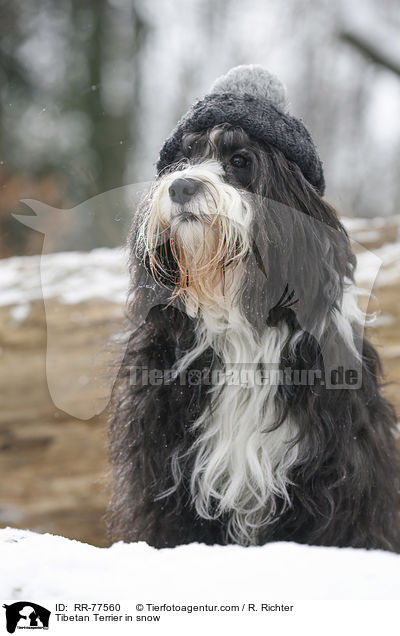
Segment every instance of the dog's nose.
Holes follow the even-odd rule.
[[[179,178],[174,180],[169,189],[169,193],[171,200],[175,203],[183,204],[188,202],[194,195],[199,189],[200,185],[200,181],[194,179],[188,178]]]

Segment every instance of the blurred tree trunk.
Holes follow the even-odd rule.
[[[0,144],[0,258],[18,253],[25,253],[28,249],[32,231],[12,217],[18,198],[19,193],[14,179],[14,188],[10,185],[10,181],[18,170],[18,166],[9,159],[9,149],[15,142],[13,137],[14,132],[10,124],[9,114],[14,107],[14,100],[24,100],[29,104],[35,91],[35,87],[27,70],[15,54],[16,45],[24,39],[20,28],[19,17],[19,8],[17,4],[10,3],[5,0],[0,0]],[[40,237],[38,243],[40,251],[42,241]]]
[[[138,10],[139,0],[133,0],[125,12],[129,17],[131,26],[127,40],[123,42],[123,58],[131,60],[131,70],[132,92],[130,101],[117,113],[109,112],[104,100],[103,85],[103,74],[107,53],[113,45],[110,29],[111,13],[120,10],[111,7],[107,0],[92,0],[85,4],[84,12],[76,0],[73,3],[73,19],[75,24],[86,18],[88,6],[94,22],[91,37],[86,41],[85,50],[89,73],[87,89],[79,109],[86,113],[91,125],[91,133],[89,141],[90,148],[93,152],[93,159],[91,165],[91,173],[94,189],[93,195],[124,185],[124,176],[126,168],[129,148],[134,143],[140,120],[139,111],[141,53],[146,39],[147,27]],[[94,245],[116,246],[124,241],[126,229],[123,223],[111,209],[108,213],[94,213],[90,229]]]

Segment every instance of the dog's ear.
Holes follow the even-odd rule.
[[[357,347],[352,327],[345,317],[340,321],[344,288],[348,279],[352,278],[353,257],[345,230],[320,220],[323,214],[333,214],[333,210],[324,210],[325,203],[320,198],[316,198],[307,213],[275,201],[262,201],[262,208],[260,201],[252,236],[252,249],[247,260],[246,283],[243,287],[242,297],[243,309],[247,318],[261,335],[267,327],[285,324],[289,327],[290,343],[286,359],[287,366],[294,369],[301,359],[301,368],[315,368],[324,370],[330,382],[331,371],[337,369],[350,370],[358,382],[361,377],[360,359],[361,345]],[[260,214],[265,215],[261,223]]]
[[[251,250],[247,260],[246,284],[241,295],[244,312],[257,330],[262,330],[266,325],[276,325],[282,320],[319,338],[329,313],[340,307],[345,277],[352,278],[353,260],[348,238],[333,209],[316,194],[307,198],[307,204],[293,196],[293,206],[266,197],[256,196],[253,206],[255,213],[251,236]]]

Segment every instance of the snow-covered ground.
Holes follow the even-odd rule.
[[[209,546],[194,544],[169,549],[157,550],[144,543],[118,543],[108,548],[98,548],[61,537],[7,528],[0,531],[0,598],[11,599],[131,599],[150,598],[168,601],[193,602],[200,599],[239,600],[243,598],[273,602],[288,601],[292,599],[360,600],[365,599],[400,600],[400,556],[381,551],[368,551],[359,549],[311,547],[292,543],[274,543],[259,547],[245,548],[237,546]]]
[[[59,298],[60,302],[67,304],[74,304],[94,298],[98,298],[124,304],[128,285],[127,264],[127,257],[123,248],[98,248],[88,252],[63,252],[31,256],[16,257],[0,260],[0,306],[28,304],[37,299]]]

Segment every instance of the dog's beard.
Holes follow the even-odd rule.
[[[239,288],[241,265],[248,251],[249,244],[248,235],[251,213],[250,205],[243,193],[223,181],[221,165],[214,161],[208,161],[167,175],[160,180],[150,198],[150,203],[143,226],[143,238],[152,276],[156,280],[173,286],[171,298],[181,297],[192,313],[202,306],[220,305],[232,301]],[[189,177],[201,181],[200,192],[184,205],[172,203],[167,190],[176,177]]]

